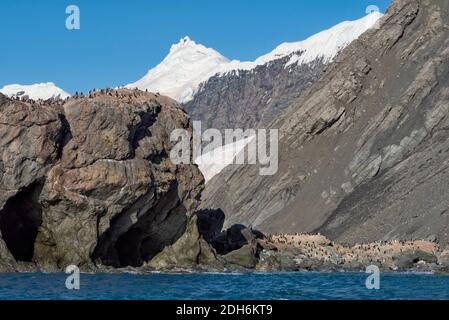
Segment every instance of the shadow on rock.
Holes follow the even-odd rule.
[[[253,230],[241,224],[236,224],[225,230],[222,231],[225,219],[225,213],[220,209],[213,210],[208,209],[197,212],[197,220],[199,232],[208,243],[214,248],[217,253],[223,257],[226,262],[235,265],[246,268],[255,268],[258,262],[260,253],[263,249],[258,240],[266,238],[261,231]]]

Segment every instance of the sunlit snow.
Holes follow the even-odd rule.
[[[260,65],[292,55],[285,67],[295,64],[305,64],[321,58],[326,62],[331,61],[340,51],[377,22],[383,15],[376,11],[362,18],[354,21],[345,21],[329,29],[314,35],[303,41],[281,44],[271,52],[253,61],[243,62],[236,60],[231,61],[215,50],[196,43],[188,37],[181,39],[179,43],[172,46],[168,55],[161,63],[151,70],[142,78],[134,83],[126,86],[130,88],[137,88],[167,95],[181,103],[186,103],[192,99],[202,83],[206,82],[211,77],[218,74],[225,74],[232,71],[245,70],[251,70]]]
[[[28,98],[35,100],[41,99],[46,100],[51,98],[56,99],[64,99],[70,96],[67,92],[58,87],[52,82],[46,83],[41,83],[29,85],[25,85],[15,84],[7,85],[0,89],[0,93],[10,97],[23,97],[28,96]]]

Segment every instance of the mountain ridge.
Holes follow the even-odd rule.
[[[280,128],[280,154],[278,175],[268,177],[257,176],[257,166],[229,166],[207,184],[203,197],[203,208],[221,207],[229,218],[227,223],[238,221],[268,232],[320,232],[334,240],[352,243],[395,239],[432,237],[444,242],[448,241],[446,205],[447,175],[446,162],[448,149],[445,141],[447,118],[447,79],[444,75],[449,67],[449,41],[446,36],[449,26],[443,17],[449,13],[449,4],[431,0],[417,0],[411,1],[395,0],[383,19],[379,30],[369,30],[345,49],[327,68],[318,81],[303,93],[283,114],[272,121],[269,128]]]
[[[197,92],[200,85],[216,75],[225,75],[230,72],[248,71],[260,66],[296,53],[286,64],[291,65],[297,63],[309,63],[322,57],[325,62],[333,59],[339,50],[375,24],[382,14],[375,12],[356,20],[342,22],[329,29],[320,32],[302,41],[281,44],[269,53],[262,56],[253,61],[247,61],[231,60],[225,57],[215,50],[196,43],[187,36],[183,38],[176,44],[172,45],[169,53],[165,59],[155,67],[149,70],[145,76],[133,83],[127,85],[124,87],[152,91],[167,95],[181,103],[186,103],[192,100]]]

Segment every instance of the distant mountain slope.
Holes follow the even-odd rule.
[[[41,83],[29,85],[25,85],[15,84],[7,85],[0,89],[0,93],[1,93],[10,97],[21,97],[28,96],[28,98],[35,100],[40,100],[38,99],[46,100],[51,98],[58,99],[65,99],[71,95],[58,87],[52,82],[46,83]]]
[[[229,166],[207,184],[203,199],[203,208],[222,208],[229,217],[227,225],[237,222],[246,223],[268,232],[320,232],[336,240],[346,242],[368,242],[378,240],[436,237],[442,244],[449,242],[449,156],[449,46],[448,29],[449,2],[433,0],[395,0],[382,20],[381,29],[368,31],[344,50],[327,69],[320,79],[269,126],[280,129],[279,170],[275,176],[259,176],[257,166]]]
[[[201,84],[217,74],[224,75],[230,72],[240,70],[248,71],[275,60],[290,57],[284,62],[287,66],[312,62],[319,58],[325,62],[330,61],[345,46],[374,24],[381,15],[374,13],[357,21],[349,21],[341,23],[330,29],[317,34],[304,41],[291,43],[284,43],[271,52],[251,62],[243,62],[236,60],[231,61],[213,49],[204,46],[196,43],[188,37],[181,39],[179,43],[173,45],[167,57],[158,65],[148,71],[146,75],[139,80],[125,87],[152,91],[167,95],[182,103],[186,103],[192,100],[200,88]]]
[[[260,66],[252,70],[242,70],[230,72],[224,75],[217,75],[211,78],[207,82],[202,84],[199,91],[191,101],[182,105],[192,119],[202,121],[202,129],[214,128],[222,130],[229,128],[239,128],[244,129],[255,128],[268,123],[314,82],[318,79],[325,65],[324,59],[318,59],[309,64],[295,64],[285,67],[292,56],[288,56]]]
[[[259,127],[267,124],[306,89],[317,80],[325,65],[332,61],[340,51],[374,24],[383,15],[379,13],[374,13],[355,21],[345,21],[328,30],[323,31],[301,42],[287,43],[282,44],[270,53],[259,58],[255,62],[237,63],[229,63],[230,71],[218,73],[200,86],[197,92],[190,101],[184,103],[184,108],[194,120],[201,120],[204,129],[211,128],[223,129],[230,128],[240,128],[245,129]]]

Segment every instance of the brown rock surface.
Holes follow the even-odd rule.
[[[0,258],[10,253],[19,261],[32,261],[45,270],[59,270],[70,264],[74,264],[89,268],[95,263],[119,267],[141,265],[178,240],[184,233],[198,203],[204,180],[196,166],[190,165],[175,166],[169,159],[169,153],[174,144],[170,140],[170,134],[174,128],[191,130],[189,117],[171,99],[143,92],[120,89],[92,93],[86,97],[69,98],[63,105],[58,103],[40,104],[30,101],[24,102],[0,97],[0,189],[0,229],[4,243],[0,238]]]

